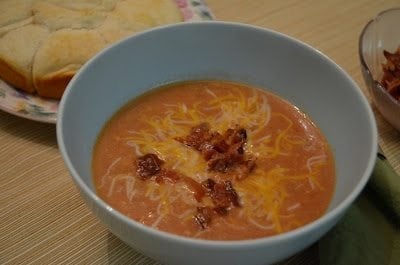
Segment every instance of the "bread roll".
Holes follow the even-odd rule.
[[[8,25],[1,27],[0,28],[0,38],[4,36],[4,35],[10,31],[23,27],[27,25],[32,24],[33,20],[33,17],[29,17],[25,19]]]
[[[118,3],[113,11],[109,13],[108,17],[99,28],[99,31],[108,43],[112,43],[140,31],[142,31],[158,25],[174,23],[180,21],[182,17],[179,10],[176,6],[174,2],[167,0],[148,0],[144,1],[140,0],[126,0]]]
[[[106,43],[97,31],[93,30],[85,30],[63,29],[52,33],[44,43],[39,48],[35,56],[33,67],[33,82],[37,93],[41,96],[55,98],[61,98],[63,92],[68,83],[83,64],[99,51],[105,47]]]
[[[85,63],[98,52],[108,45],[133,34],[155,26],[179,22],[183,20],[179,9],[173,0],[0,0],[0,78],[14,86],[30,93],[36,93],[43,97],[60,99],[69,81],[80,68]]]
[[[73,29],[92,29],[100,26],[100,24],[104,21],[106,17],[106,13],[93,10],[85,10],[83,11],[67,9],[50,3],[44,2],[38,2],[33,5],[32,9],[34,16],[34,23],[44,25],[52,31],[68,28]]]
[[[0,0],[0,37],[4,36],[8,32],[14,29],[16,29],[32,23],[32,14],[31,10],[32,8],[33,0]]]
[[[110,11],[114,9],[116,4],[120,0],[43,0],[45,1],[66,8],[74,10],[95,10]],[[148,0],[144,0],[142,1],[146,1]]]
[[[26,19],[30,17],[31,17],[32,13],[31,10],[34,0],[0,0],[0,27],[3,27]]]
[[[26,91],[31,93],[36,92],[32,82],[32,67],[34,55],[42,43],[47,39],[49,32],[46,28],[36,25],[28,25],[9,32],[0,39],[0,70],[1,78],[19,88],[22,88]]]

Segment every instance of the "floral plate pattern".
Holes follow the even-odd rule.
[[[42,98],[36,95],[26,93],[17,89],[0,79],[0,109],[14,115],[36,121],[55,124],[57,120],[57,116],[59,101],[50,99]],[[175,0],[183,15],[184,21],[190,22],[204,20],[212,20],[213,16],[203,0]]]

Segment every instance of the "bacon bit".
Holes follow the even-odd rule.
[[[382,64],[383,70],[383,74],[384,72],[381,82],[382,86],[397,100],[400,101],[400,46],[395,53],[391,53],[385,50],[383,51],[384,55],[387,60],[386,64]]]
[[[237,180],[242,180],[246,178],[249,174],[255,167],[256,166],[255,161],[251,160],[248,160],[234,168],[234,173]]]
[[[191,133],[187,136],[183,138],[181,137],[174,138],[178,141],[199,151],[201,150],[200,148],[201,144],[206,142],[210,140],[211,138],[210,131],[210,127],[208,123],[201,123],[191,129]]]
[[[193,195],[198,202],[200,202],[204,196],[205,194],[205,192],[203,188],[202,189],[202,185],[190,177],[184,176],[182,179],[193,194]]]
[[[208,179],[202,182],[202,186],[206,189],[207,195],[209,195],[211,198],[216,208],[223,208],[228,209],[231,205],[232,204],[235,206],[240,207],[239,198],[237,194],[237,193],[233,187],[231,181],[227,180],[220,183],[216,183],[213,179]]]
[[[180,178],[179,173],[175,171],[166,169],[162,169],[161,166],[165,163],[158,156],[154,154],[149,153],[137,158],[136,164],[137,168],[137,173],[143,180],[148,179],[154,176],[157,183],[164,183],[166,180],[172,183],[176,183]]]
[[[224,207],[214,207],[214,210],[217,214],[222,215],[227,215],[228,213],[228,209]]]
[[[254,169],[255,165],[254,159],[245,158],[244,146],[247,140],[247,133],[245,129],[238,126],[233,129],[229,129],[222,135],[217,132],[211,132],[209,123],[202,123],[192,128],[190,134],[185,137],[174,138],[178,141],[200,152],[205,160],[208,161],[208,169],[211,171],[222,172],[220,173],[234,172],[234,176],[238,179],[244,179]]]
[[[195,222],[200,225],[200,226],[202,229],[206,229],[210,224],[212,219],[213,211],[210,207],[197,207],[197,213],[194,217]]]
[[[232,185],[231,181],[227,180],[228,181],[224,181],[221,183],[215,183],[211,192],[210,193],[211,198],[216,208],[223,208],[228,209],[231,205],[231,204],[237,207],[240,207],[238,195]]]
[[[247,139],[247,134],[245,129],[244,128],[240,128],[239,129],[237,125],[235,130],[233,129],[228,129],[225,134],[225,138],[228,143],[228,144],[245,143]]]
[[[212,219],[215,214],[222,216],[227,215],[232,205],[236,207],[240,207],[239,198],[235,190],[232,185],[231,181],[227,180],[220,183],[218,183],[211,179],[207,179],[200,184],[206,192],[206,193],[212,200],[214,207],[197,207],[197,213],[194,218],[197,224],[198,223],[203,230],[208,227]]]
[[[149,153],[143,156],[137,158],[136,164],[137,166],[137,172],[138,174],[142,179],[146,179],[151,177],[155,175],[161,170],[161,165],[165,162],[160,159],[159,159],[157,155]]]
[[[211,193],[214,189],[215,183],[216,185],[215,181],[209,178],[208,179],[202,182],[201,184],[203,188],[205,188],[208,193]]]
[[[217,152],[217,149],[216,151],[215,146],[208,142],[204,142],[199,146],[199,150],[197,151],[200,151],[206,161],[207,161],[213,157]]]

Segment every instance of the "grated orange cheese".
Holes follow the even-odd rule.
[[[148,126],[145,130],[141,130],[121,139],[128,145],[133,147],[137,155],[148,153],[155,153],[164,161],[166,166],[171,168],[179,166],[179,170],[182,174],[191,177],[200,182],[212,176],[207,169],[207,164],[198,152],[179,143],[174,138],[187,135],[192,127],[204,122],[211,124],[215,130],[221,133],[238,124],[246,129],[249,137],[245,152],[255,157],[272,158],[279,156],[284,156],[296,145],[305,145],[305,139],[289,133],[293,125],[293,121],[281,113],[272,112],[266,96],[255,92],[248,98],[237,88],[221,96],[217,96],[213,91],[207,91],[211,98],[210,100],[202,100],[190,106],[183,104],[165,104],[166,110],[163,116],[157,115],[150,117],[142,117]],[[282,226],[281,221],[284,204],[289,195],[284,185],[280,185],[284,181],[292,181],[296,180],[309,181],[311,186],[323,189],[317,180],[318,168],[325,163],[324,159],[315,159],[309,163],[309,172],[302,175],[291,175],[288,169],[278,166],[266,172],[258,168],[247,178],[235,185],[244,205],[241,211],[249,218],[250,222],[266,229],[273,229],[278,233],[288,229]],[[145,196],[154,199],[159,199],[159,211],[160,216],[152,226],[157,226],[163,217],[171,212],[171,202],[169,194],[164,185],[153,184],[148,186]],[[272,118],[282,120],[285,125],[276,135],[268,134],[263,134]],[[269,220],[270,225],[262,226],[255,220]],[[289,226],[296,225],[298,221],[293,219]],[[210,111],[215,115],[209,115]]]

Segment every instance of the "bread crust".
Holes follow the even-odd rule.
[[[49,75],[35,79],[35,81],[36,91],[39,96],[46,98],[56,99],[60,99],[62,96],[69,82],[73,77],[76,73],[76,71],[69,71],[61,74],[57,74]]]
[[[47,29],[40,26],[30,24],[32,25],[26,25],[4,35],[0,40],[0,75],[2,79],[20,89],[30,93],[34,93],[35,89],[32,82],[32,66],[35,54],[41,44],[47,37],[49,33]]]
[[[0,68],[1,78],[8,83],[12,84],[13,85],[17,88],[29,93],[34,93],[35,89],[32,83],[30,75],[29,77],[21,73],[0,57]]]

